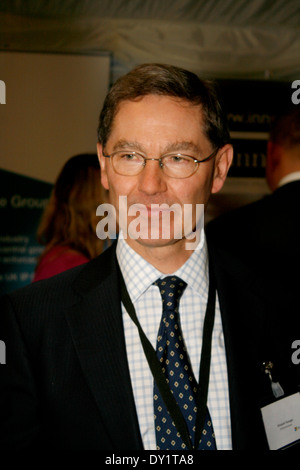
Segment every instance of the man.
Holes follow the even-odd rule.
[[[169,434],[174,434],[169,449],[197,449],[205,442],[206,448],[229,449],[252,449],[255,431],[255,448],[267,448],[260,407],[269,391],[261,361],[267,359],[262,353],[265,346],[264,305],[258,291],[249,288],[247,273],[236,275],[233,286],[217,274],[223,272],[216,259],[209,269],[206,241],[202,230],[196,248],[191,249],[192,233],[185,230],[185,215],[190,216],[197,240],[198,206],[207,205],[210,194],[222,189],[232,158],[232,149],[223,113],[213,85],[184,70],[170,66],[151,64],[138,67],[117,81],[107,96],[100,116],[98,152],[103,186],[107,189],[120,221],[120,236],[117,243],[92,262],[4,297],[1,308],[1,334],[7,349],[7,364],[1,370],[1,445],[5,448],[86,449],[123,450],[164,448]],[[174,280],[182,286],[178,320],[178,303],[166,321],[163,284]],[[189,379],[194,385],[189,397],[195,403],[187,419],[182,418],[190,404],[185,402],[178,413],[181,397],[176,390],[186,370],[189,374]],[[160,349],[164,352],[181,324],[182,332],[170,355],[157,360],[155,349],[165,334],[169,334],[166,344]],[[159,224],[151,238],[152,220],[169,216],[169,235]],[[165,375],[177,347],[182,351],[166,382]],[[180,362],[189,360],[176,380],[172,378]],[[132,207],[139,208],[139,229],[130,231],[137,219]],[[125,214],[121,202],[125,197],[129,209]],[[169,209],[175,206],[180,209],[178,218]],[[172,331],[167,330],[175,315],[177,320]],[[217,295],[214,300],[214,278],[217,286]],[[165,429],[164,423],[171,418],[171,425]],[[197,421],[190,429],[188,419]],[[164,332],[159,335],[161,318]]]
[[[272,192],[285,185],[291,182],[299,182],[300,178],[300,107],[295,105],[286,109],[274,117],[271,123],[270,133],[267,150],[267,158],[266,175],[267,181]],[[291,189],[292,185],[287,187]]]
[[[232,282],[239,274],[244,274],[243,282],[248,282],[248,288],[264,299],[266,316],[257,319],[258,323],[263,324],[265,350],[261,353],[265,363],[270,362],[273,383],[279,383],[286,397],[300,390],[300,358],[299,275],[300,253],[299,243],[300,223],[299,213],[300,193],[300,106],[291,106],[275,116],[271,122],[269,139],[267,149],[266,178],[272,193],[261,200],[240,208],[222,216],[208,224],[207,235],[213,248],[213,255],[222,268],[217,275],[227,279],[229,289]],[[254,320],[249,317],[249,323]]]

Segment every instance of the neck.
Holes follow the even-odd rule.
[[[293,171],[286,174],[280,178],[278,183],[277,186],[278,187],[279,187],[287,183],[300,180],[300,169],[297,170],[299,171]]]

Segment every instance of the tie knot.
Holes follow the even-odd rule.
[[[159,279],[153,283],[159,287],[163,303],[163,310],[173,310],[178,307],[179,300],[185,289],[187,285],[183,280],[176,276],[168,276],[163,279]]]

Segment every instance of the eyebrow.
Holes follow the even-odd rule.
[[[186,151],[190,151],[194,153],[201,153],[201,151],[199,147],[195,144],[193,142],[187,141],[183,141],[181,142],[177,142],[169,144],[166,148],[166,149],[165,153],[170,152],[176,151],[179,152]]]
[[[121,150],[126,149],[133,150],[137,150],[144,153],[143,147],[138,142],[134,141],[119,140],[113,147],[113,151]]]
[[[197,154],[201,154],[201,149],[196,145],[192,142],[188,141],[181,141],[167,144],[162,154],[173,152],[180,152],[189,151]],[[113,147],[113,151],[121,150],[126,149],[134,151],[135,150],[140,152],[146,154],[146,152],[144,148],[139,142],[133,141],[119,140]]]

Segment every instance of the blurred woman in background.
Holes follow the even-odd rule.
[[[103,251],[103,241],[96,236],[96,226],[99,220],[96,216],[96,209],[99,204],[106,202],[106,193],[100,182],[100,168],[98,159],[96,154],[80,154],[71,158],[66,162],[57,179],[50,197],[49,203],[44,212],[37,233],[38,242],[46,246],[37,264],[33,281],[47,278],[73,267],[87,262],[98,255]]]

